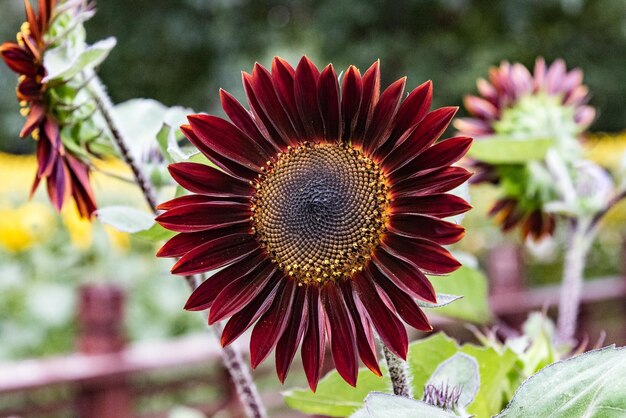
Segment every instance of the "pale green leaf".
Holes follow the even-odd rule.
[[[455,355],[441,363],[428,380],[425,386],[432,385],[438,388],[446,386],[451,389],[459,387],[462,391],[457,405],[463,408],[467,407],[473,401],[480,386],[480,380],[478,363],[473,357],[463,353],[456,353]]]
[[[417,305],[423,308],[431,309],[432,308],[437,308],[445,306],[453,302],[463,298],[463,296],[452,295],[448,294],[440,293],[437,296],[437,302],[433,303],[421,300],[416,300]]]
[[[457,415],[437,407],[428,404],[422,401],[383,393],[371,393],[365,400],[365,409],[366,415],[362,410],[351,416],[351,418],[362,418],[364,417],[377,418],[456,418]]]
[[[524,164],[530,161],[543,159],[550,148],[554,146],[555,141],[551,139],[541,138],[515,139],[494,136],[487,137],[474,141],[467,155],[472,158],[491,164]]]
[[[508,406],[497,418],[513,418],[540,417],[561,418],[577,417],[600,418],[621,418],[626,416],[626,349],[612,346],[589,352],[549,365],[528,379],[517,391]]]
[[[438,365],[458,352],[459,348],[456,342],[451,338],[442,333],[438,333],[429,337],[411,343],[408,350],[407,363],[412,375],[413,394],[415,398],[422,398],[425,384],[436,369]]]
[[[58,48],[49,52],[45,57],[46,67],[48,74],[43,80],[53,85],[56,83],[61,83],[71,79],[84,70],[91,69],[101,64],[107,57],[116,44],[115,38],[111,37],[106,39],[99,41],[92,45],[87,47],[75,56],[69,59],[63,55],[67,52],[62,48]]]
[[[509,387],[510,383],[507,377],[514,367],[518,358],[516,354],[508,348],[502,354],[491,348],[481,347],[471,344],[466,344],[461,347],[461,352],[465,353],[473,357],[479,363],[480,387],[473,402],[467,409],[468,412],[474,414],[478,417],[489,417],[499,412],[502,408],[505,398],[505,394],[509,392]]]
[[[101,222],[112,226],[120,231],[130,233],[136,233],[140,231],[144,231],[150,229],[155,223],[153,214],[132,207],[118,206],[111,206],[107,207],[101,208],[96,211],[96,216]]]
[[[359,369],[357,387],[353,387],[346,383],[335,370],[326,375],[319,383],[315,393],[308,389],[293,389],[282,393],[286,404],[291,408],[309,414],[325,415],[335,417],[344,417],[353,413],[363,406],[363,401],[370,391],[391,391],[391,384],[385,369],[382,377],[378,377],[366,368]]]
[[[146,241],[155,242],[159,242],[173,237],[176,233],[167,229],[166,229],[159,224],[155,222],[150,228],[146,230],[142,230],[132,235],[136,237]]]
[[[491,319],[491,315],[488,305],[488,293],[486,276],[478,270],[465,265],[456,271],[446,276],[428,276],[438,294],[446,294],[463,295],[462,299],[438,309],[435,314],[457,318],[476,323],[486,323]]]

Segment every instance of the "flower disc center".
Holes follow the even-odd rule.
[[[360,151],[342,144],[315,144],[305,143],[279,155],[277,161],[268,163],[267,170],[255,183],[257,190],[253,200],[253,221],[257,238],[280,268],[303,284],[322,283],[348,277],[363,267],[377,245],[384,230],[389,203],[388,190],[382,169]]]

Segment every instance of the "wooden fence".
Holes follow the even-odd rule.
[[[0,364],[0,417],[75,417],[86,418],[167,417],[167,411],[175,405],[184,404],[203,412],[208,416],[241,417],[242,411],[228,377],[221,364],[217,341],[209,335],[187,337],[164,342],[141,343],[127,346],[124,335],[124,293],[116,287],[90,286],[80,289],[77,317],[78,324],[77,353],[62,357]],[[518,326],[529,311],[553,308],[558,302],[559,286],[526,288],[518,250],[514,247],[502,246],[492,252],[486,261],[490,281],[490,305],[500,321],[513,327]],[[594,336],[607,323],[591,315],[599,308],[610,307],[608,315],[616,319],[617,328],[612,331],[610,342],[626,343],[626,329],[624,325],[626,314],[626,273],[618,277],[599,278],[585,283],[581,311],[580,337]],[[261,385],[264,399],[273,417],[295,417],[300,415],[283,407],[277,385]],[[265,366],[254,372],[257,380],[274,382],[272,366]],[[440,326],[447,326],[445,320]]]

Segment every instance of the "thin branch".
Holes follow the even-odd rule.
[[[592,232],[597,226],[604,216],[616,205],[622,200],[626,198],[626,188],[618,194],[613,197],[606,205],[606,206],[597,212],[592,219],[589,225],[587,232]]]

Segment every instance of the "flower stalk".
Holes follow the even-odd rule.
[[[559,304],[559,312],[557,324],[557,342],[561,344],[571,344],[577,328],[577,323],[582,287],[584,276],[585,261],[595,234],[591,233],[587,233],[587,222],[572,222],[568,244],[565,255],[563,276]]]
[[[398,357],[390,351],[388,347],[382,344],[383,353],[386,361],[392,384],[394,394],[402,397],[412,398],[412,390],[408,376],[408,372],[406,362]]]
[[[140,189],[145,199],[153,213],[158,214],[156,191],[141,167],[130,151],[127,140],[118,127],[113,116],[113,105],[103,84],[94,73],[88,77],[92,79],[88,87],[98,110],[101,114],[114,141],[123,159],[133,172],[134,181]],[[224,365],[228,371],[236,388],[238,396],[249,418],[266,418],[267,414],[256,386],[239,350],[232,345],[222,348],[222,357]],[[194,276],[184,276],[192,292],[202,283]],[[219,340],[222,329],[219,324],[214,324],[210,329]]]

